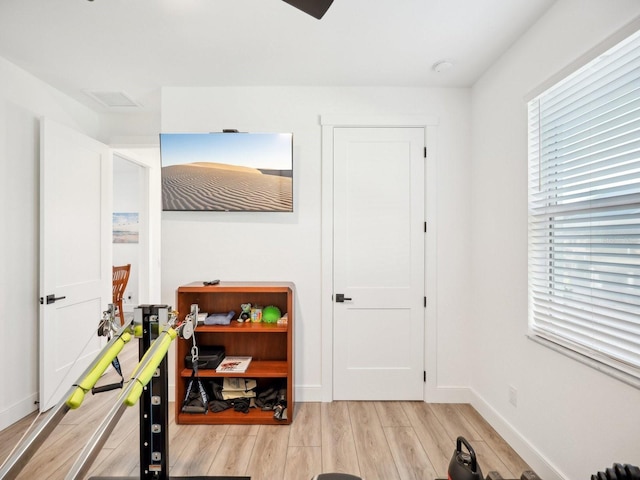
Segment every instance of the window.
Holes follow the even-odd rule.
[[[636,385],[640,379],[640,36],[638,32],[529,102],[529,331],[531,336]]]

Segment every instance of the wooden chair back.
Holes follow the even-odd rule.
[[[125,294],[126,287],[129,279],[131,263],[126,265],[118,266],[113,266],[112,285],[112,302],[118,308],[116,313],[120,316],[121,325],[125,324],[124,323],[123,299]]]

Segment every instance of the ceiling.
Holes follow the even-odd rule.
[[[251,85],[344,86],[405,86],[468,87],[553,4],[555,0],[336,0],[322,19],[318,20],[278,0],[0,0],[0,55],[97,111],[159,111],[161,86],[247,86]],[[86,91],[121,92],[130,97],[139,107],[106,108],[89,96]],[[437,73],[431,67],[442,59],[454,63],[450,69]]]

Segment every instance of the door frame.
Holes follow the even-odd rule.
[[[423,399],[428,399],[428,392],[436,389],[437,381],[436,304],[436,275],[437,271],[436,256],[436,163],[437,154],[436,133],[439,122],[438,117],[425,115],[321,115],[320,120],[322,132],[322,161],[321,176],[322,180],[321,201],[321,284],[322,390],[321,394],[323,403],[333,401],[333,268],[333,173],[333,161],[334,129],[341,127],[417,127],[425,129],[425,144],[427,148],[427,160],[425,166],[425,219],[429,225],[425,240],[425,288],[428,299],[425,315],[424,363],[427,377]]]
[[[161,303],[161,199],[161,168],[159,144],[150,142],[141,144],[111,144],[110,147],[115,154],[141,167],[140,189],[142,189],[140,211],[140,242],[139,297],[139,304],[148,304]]]

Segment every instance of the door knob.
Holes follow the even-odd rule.
[[[351,301],[352,299],[353,298],[345,297],[344,294],[336,294],[336,299],[334,300],[338,303],[342,303],[345,301]]]

